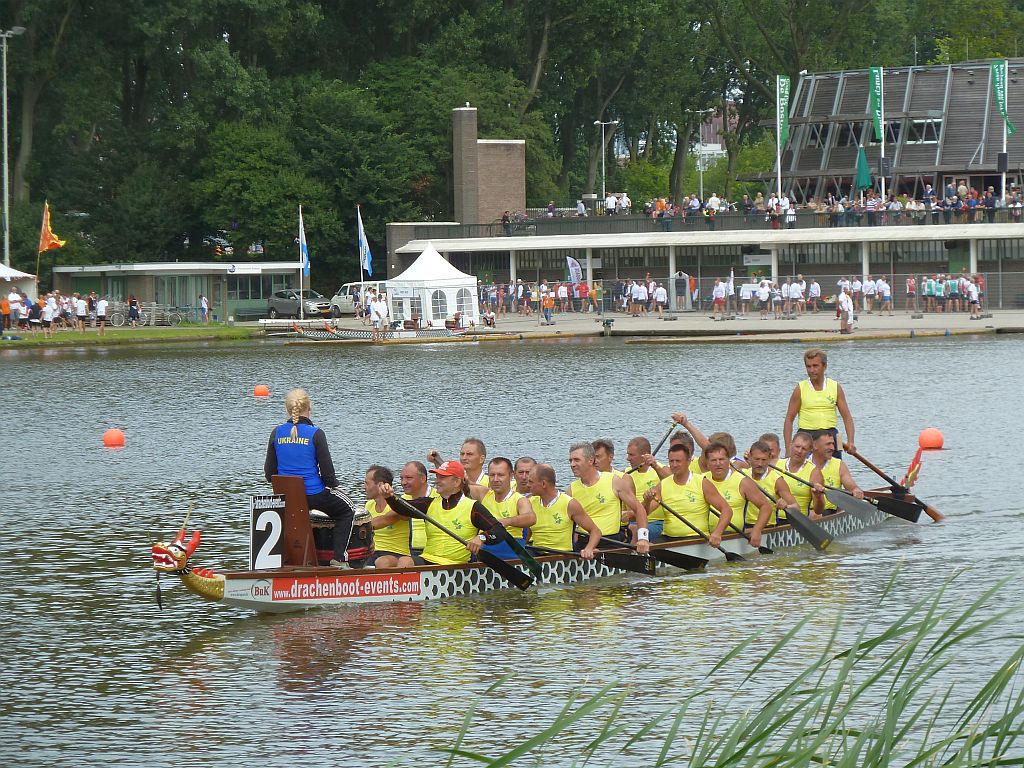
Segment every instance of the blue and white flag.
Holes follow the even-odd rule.
[[[310,265],[308,249],[304,228],[302,208],[299,204],[299,241],[300,257],[302,264],[303,275],[308,277],[310,273]]]
[[[358,245],[361,268],[364,269],[368,276],[372,276],[371,255],[362,220],[360,208],[357,205],[358,241]]]
[[[583,274],[582,267],[578,260],[572,257],[566,256],[569,276],[570,280],[573,284],[577,284],[581,282],[583,278]]]

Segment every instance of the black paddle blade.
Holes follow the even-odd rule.
[[[696,556],[665,549],[651,549],[649,555],[659,562],[686,570],[696,570],[706,567],[708,560]]]
[[[920,516],[922,510],[919,506],[913,503],[890,497],[881,496],[877,497],[873,497],[870,501],[878,507],[882,511],[913,523],[917,522]]]
[[[798,510],[794,508],[787,508],[786,513],[788,522],[801,536],[819,551],[823,551],[830,544],[831,540],[823,528]]]
[[[641,574],[653,576],[656,570],[656,562],[648,555],[635,555],[610,552],[601,552],[598,556],[603,562],[611,568],[622,570],[630,571]]]
[[[826,499],[838,508],[843,510],[850,514],[860,518],[867,519],[877,511],[876,507],[865,499],[858,499],[851,494],[841,490],[833,489],[828,489],[825,493]]]
[[[522,545],[517,539],[516,539],[502,526],[504,533],[505,539],[509,544],[512,550],[518,554],[520,559],[536,580],[540,581],[543,577],[541,566]]]
[[[762,545],[758,547],[759,554],[768,555],[774,554],[774,551],[770,548]]]
[[[489,552],[485,550],[480,550],[477,554],[477,558],[483,563],[496,572],[512,585],[524,591],[528,589],[533,582],[533,578],[520,570]]]
[[[738,554],[727,550],[721,547],[718,547],[719,551],[720,551],[725,555],[727,562],[740,562],[745,561],[745,558]]]

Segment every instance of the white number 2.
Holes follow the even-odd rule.
[[[282,564],[282,554],[271,554],[280,540],[282,531],[282,522],[280,514],[274,510],[265,510],[260,514],[255,523],[255,529],[262,531],[270,529],[268,534],[257,554],[253,566],[255,570],[280,568]]]

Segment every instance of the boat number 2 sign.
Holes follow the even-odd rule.
[[[252,495],[250,513],[250,545],[249,566],[251,570],[277,569],[281,567],[284,548],[283,525],[283,513],[285,506],[285,498],[282,494]]]

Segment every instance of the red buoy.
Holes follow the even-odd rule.
[[[919,439],[919,446],[925,450],[938,450],[943,448],[944,442],[944,437],[941,431],[933,427],[925,428],[920,434]]]
[[[125,435],[122,430],[115,428],[110,428],[105,431],[103,435],[103,446],[110,448],[120,448],[125,446]]]
[[[254,397],[269,397],[270,393],[269,386],[261,384],[255,386],[253,391]]]

